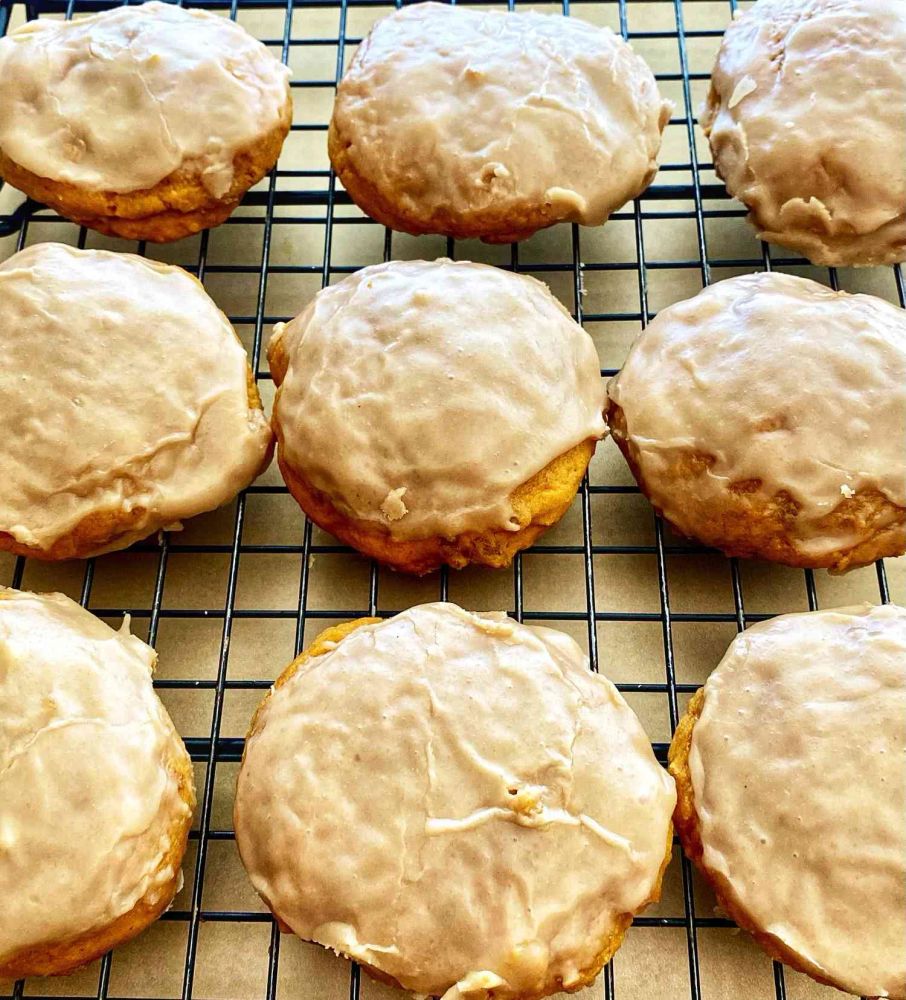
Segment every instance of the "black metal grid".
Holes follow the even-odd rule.
[[[215,827],[212,816],[217,765],[240,759],[243,740],[221,735],[225,696],[232,690],[268,688],[270,678],[234,679],[227,675],[233,624],[243,619],[288,619],[295,622],[295,651],[301,650],[306,622],[396,613],[381,606],[381,570],[371,564],[367,603],[357,608],[309,608],[311,557],[350,551],[319,536],[301,515],[299,544],[249,543],[243,537],[248,505],[257,496],[286,494],[284,487],[258,484],[245,491],[235,504],[228,544],[190,544],[173,535],[132,548],[156,560],[152,597],[145,607],[97,606],[90,600],[98,561],[87,561],[81,574],[80,601],[100,616],[114,618],[126,612],[147,625],[147,640],[154,645],[162,619],[214,619],[222,624],[214,679],[172,678],[155,681],[158,689],[210,689],[213,701],[209,734],[185,738],[193,759],[201,768],[197,829],[191,834],[197,850],[187,906],[170,910],[162,919],[187,924],[181,996],[193,997],[200,926],[207,922],[270,924],[266,998],[277,996],[281,937],[269,914],[243,909],[205,909],[202,905],[209,844],[234,838],[231,829]],[[519,245],[512,246],[502,266],[551,278],[561,273],[570,279],[574,317],[587,324],[638,323],[642,328],[649,321],[649,277],[659,269],[691,270],[707,285],[714,270],[804,266],[805,262],[751,243],[752,256],[715,257],[708,250],[707,220],[743,217],[697,152],[692,85],[709,74],[690,70],[690,40],[720,37],[724,24],[686,30],[685,17],[704,0],[562,0],[562,14],[583,13],[582,7],[610,8],[624,37],[631,41],[660,40],[675,46],[680,71],[656,74],[662,84],[678,84],[681,93],[671,125],[685,130],[688,159],[664,163],[652,188],[612,218],[634,226],[635,260],[602,260],[583,252],[586,231],[571,226],[568,260],[521,262]],[[698,686],[677,680],[673,627],[679,623],[729,622],[739,630],[772,614],[746,611],[742,576],[737,560],[727,560],[734,608],[721,613],[672,610],[667,561],[675,556],[696,557],[707,550],[673,540],[654,515],[654,544],[606,545],[593,541],[593,498],[639,493],[634,486],[585,479],[577,501],[581,510],[581,542],[555,545],[542,539],[525,556],[568,555],[583,559],[585,604],[565,610],[532,609],[524,607],[524,556],[516,556],[510,613],[520,620],[584,624],[592,670],[609,650],[599,649],[598,625],[608,622],[649,622],[661,624],[665,676],[662,681],[617,684],[623,692],[666,695],[671,731],[682,709],[682,699]],[[266,383],[271,375],[260,366],[265,328],[290,316],[266,313],[268,279],[277,274],[309,274],[323,285],[374,260],[339,265],[332,261],[335,233],[340,226],[377,226],[370,220],[336,211],[351,202],[328,169],[283,169],[279,168],[243,201],[252,211],[235,215],[226,225],[262,227],[260,260],[254,265],[209,263],[210,233],[201,234],[194,257],[177,261],[204,281],[215,274],[252,275],[257,284],[254,313],[230,315],[235,325],[251,327],[251,357],[258,380]],[[292,133],[326,133],[327,122],[308,120],[305,89],[336,86],[351,47],[361,40],[347,33],[348,16],[361,8],[392,8],[393,0],[195,0],[190,5],[237,15],[254,9],[283,12],[282,34],[264,39],[286,62],[296,46],[329,46],[336,51],[333,77],[293,79],[297,111]],[[596,556],[631,555],[654,557],[658,600],[657,611],[607,611],[596,607]],[[251,554],[290,555],[298,560],[298,598],[294,609],[236,607],[241,556]],[[229,558],[223,605],[202,608],[164,606],[168,568],[175,556],[217,554]],[[689,990],[692,1000],[703,999],[698,937],[701,928],[734,926],[724,918],[697,913],[691,866],[682,858],[682,915],[641,917],[636,926],[684,929]],[[596,271],[636,273],[638,308],[596,313],[582,308],[585,278]],[[323,225],[324,237],[320,263],[280,265],[271,261],[275,226]],[[646,257],[645,223],[654,220],[692,220],[697,255],[670,260]],[[32,241],[51,238],[46,227],[58,218],[27,199],[0,219],[0,237],[15,237],[15,250]],[[117,5],[109,0],[0,0],[0,35],[4,34],[17,7],[33,17],[91,12]],[[298,38],[294,27],[300,14],[327,7],[338,11],[337,36]],[[669,9],[673,21],[669,29],[645,30],[645,17],[633,13],[656,7]],[[594,995],[613,999],[620,994],[611,963],[598,980]],[[110,996],[111,954],[98,964],[97,1000]],[[819,607],[815,575],[805,570],[803,582],[809,609]],[[776,1000],[788,996],[783,968],[773,963],[773,986]],[[906,308],[906,284],[899,264],[892,271],[899,304]],[[885,566],[876,565],[878,599],[890,600]],[[362,981],[356,964],[350,964],[348,997],[358,998]],[[15,587],[23,585],[28,563],[18,558],[8,581]],[[436,597],[447,599],[451,576],[445,569],[436,575]],[[383,260],[393,257],[395,235],[384,231]],[[7,997],[41,996],[19,981]],[[658,759],[665,761],[667,742],[653,743]],[[838,287],[838,274],[832,269],[823,272],[831,287]],[[736,0],[726,0],[725,21],[736,8]],[[457,257],[457,245],[447,240],[446,255]],[[76,242],[83,247],[89,235],[81,229]],[[647,995],[659,997],[656,981]]]

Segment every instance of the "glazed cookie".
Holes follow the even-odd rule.
[[[906,999],[906,783],[903,779],[906,745],[906,609],[865,606],[782,616],[749,628],[736,639],[679,724],[670,752],[670,769],[677,782],[676,825],[686,852],[715,889],[721,907],[774,957],[822,982],[854,994]]]
[[[746,204],[760,238],[796,250],[818,265],[880,265],[906,259],[906,94],[906,5],[900,0],[760,0],[728,27],[713,71],[711,89],[700,123],[710,140],[715,167],[731,194]]]
[[[420,3],[405,7],[378,22],[359,49],[338,88],[328,139],[331,162],[346,189],[363,211],[387,226],[413,234],[434,233],[498,243],[522,240],[538,229],[566,220],[594,226],[647,188],[657,170],[656,157],[672,105],[661,99],[651,70],[618,35],[575,18],[527,13],[488,12],[436,3]]]
[[[142,931],[167,908],[182,881],[180,871],[195,802],[191,761],[150,681],[157,654],[128,631],[127,623],[117,632],[61,594],[36,595],[0,587],[0,913],[0,979],[66,973],[93,960]]]
[[[594,344],[541,282],[484,265],[442,260],[388,263],[365,268],[319,293],[298,318],[276,327],[267,352],[278,389],[273,415],[281,471],[292,494],[314,522],[364,553],[407,572],[425,573],[445,562],[458,568],[471,562],[502,567],[563,515],[574,497],[599,438],[604,435],[604,389]]]
[[[679,532],[736,556],[755,556],[799,567],[824,567],[839,571],[905,552],[906,531],[906,312],[874,297],[836,292],[809,280],[772,272],[728,279],[661,311],[632,347],[621,372],[609,383],[608,423],[647,498]]]
[[[51,560],[88,557],[125,547],[162,529],[178,527],[181,520],[225,504],[261,472],[271,458],[272,439],[244,350],[230,324],[195,279],[182,269],[131,255],[82,250],[51,243],[34,245],[0,264],[0,422],[0,550]]]
[[[611,682],[588,669],[588,659],[568,636],[550,629],[523,626],[501,614],[474,614],[448,603],[411,608],[389,620],[364,619],[327,630],[284,672],[255,714],[240,771],[234,813],[237,846],[254,885],[281,923],[298,935],[359,961],[377,978],[424,995],[475,1000],[526,1000],[589,984],[618,948],[635,912],[658,897],[672,842],[673,782],[657,763],[638,720]]]
[[[233,212],[244,193],[274,166],[291,123],[292,109],[287,70],[265,47],[227,17],[153,1],[139,6],[121,7],[72,21],[34,19],[0,40],[0,174],[9,183],[73,221],[111,235],[140,240],[171,241],[219,224]]]

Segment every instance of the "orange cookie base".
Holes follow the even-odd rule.
[[[796,520],[801,508],[797,501],[783,490],[771,496],[763,491],[760,479],[734,483],[725,491],[722,503],[699,502],[697,482],[713,462],[713,456],[689,451],[676,451],[669,473],[670,489],[674,496],[683,498],[684,506],[682,523],[662,512],[653,498],[655,493],[642,474],[635,446],[629,438],[622,409],[611,401],[606,415],[612,434],[642,491],[669,523],[682,534],[694,538],[731,556],[760,558],[798,568],[826,568],[835,573],[871,564],[878,559],[902,555],[906,550],[906,510],[893,504],[877,491],[866,491],[844,499],[817,524],[818,529],[831,534],[858,539],[853,543],[816,556],[803,549],[797,535]]]
[[[60,215],[76,223],[108,235],[133,240],[171,242],[220,224],[232,213],[247,190],[263,178],[276,163],[292,120],[292,104],[288,98],[280,123],[252,147],[237,153],[233,162],[234,176],[229,191],[221,198],[214,198],[202,184],[199,175],[186,167],[180,168],[151,188],[127,193],[89,191],[67,182],[55,181],[35,174],[16,163],[0,151],[0,177],[29,197],[52,208]]]
[[[521,993],[499,988],[487,990],[486,997],[490,1000],[538,1000],[559,992],[573,993],[590,986],[621,945],[626,932],[633,920],[635,913],[618,914],[610,931],[601,943],[601,948],[593,964],[581,972],[578,979],[566,986],[558,978],[547,982],[540,990],[529,993]],[[377,623],[381,619],[365,617],[331,627],[321,632],[314,640],[282,673],[274,684],[274,690],[283,686],[305,662],[330,651],[345,638],[362,626]],[[673,828],[671,824],[668,829],[665,856],[650,896],[638,908],[637,913],[660,899],[663,877],[672,855]],[[402,989],[408,988],[404,984],[380,970],[360,962],[361,967],[373,978],[388,985]],[[261,712],[272,694],[270,690],[255,710],[245,744],[262,728]],[[291,929],[276,912],[271,910],[282,932],[291,933]]]
[[[394,539],[388,531],[370,522],[346,516],[337,509],[326,494],[318,490],[285,461],[281,448],[278,454],[280,470],[290,492],[308,517],[317,525],[360,552],[400,571],[422,576],[445,564],[460,569],[472,563],[501,569],[509,566],[516,554],[533,543],[546,529],[561,519],[575,496],[595,448],[595,441],[584,441],[556,459],[511,494],[511,501],[515,516],[521,526],[518,530],[489,529],[482,532],[466,532],[451,538],[435,537],[404,540]]]

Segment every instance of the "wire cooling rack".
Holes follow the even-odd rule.
[[[544,622],[572,633],[639,711],[662,763],[677,717],[737,629],[780,612],[868,600],[904,599],[902,558],[840,578],[730,560],[672,536],[646,505],[611,445],[604,445],[564,522],[516,560],[511,572],[469,570],[410,581],[370,565],[304,520],[273,469],[229,506],[174,533],[97,560],[53,566],[0,558],[0,582],[36,590],[61,589],[113,623],[129,612],[135,631],[161,650],[157,685],[195,761],[199,803],[185,868],[186,884],[169,912],[140,938],[72,977],[0,985],[4,997],[312,998],[400,996],[317,948],[281,935],[246,882],[235,853],[229,806],[245,727],[254,704],[291,657],[324,626],[362,615],[390,616],[411,603],[441,598],[482,609],[506,607],[518,620]],[[261,350],[270,326],[297,313],[315,290],[362,266],[390,257],[471,257],[542,277],[597,340],[605,376],[616,371],[632,338],[658,308],[723,276],[774,267],[810,275],[835,287],[872,291],[906,307],[906,288],[900,267],[836,274],[760,246],[715,175],[695,118],[722,31],[736,6],[731,0],[572,0],[531,6],[611,25],[648,59],[676,109],[665,136],[660,173],[648,191],[597,231],[561,225],[518,246],[498,248],[392,234],[359,214],[331,174],[324,149],[333,90],[355,46],[374,19],[393,8],[380,0],[200,0],[195,4],[238,19],[294,68],[295,122],[277,170],[253,191],[225,227],[162,249],[104,239],[67,223],[8,189],[0,192],[0,257],[42,239],[118,248],[170,260],[197,274],[243,336],[266,401],[274,389]],[[582,996],[646,1000],[821,997],[838,995],[770,962],[714,908],[714,900],[675,846],[662,902],[637,920],[617,958]],[[112,5],[86,0],[0,1],[0,34],[27,18],[78,15]]]

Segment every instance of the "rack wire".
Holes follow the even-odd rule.
[[[540,621],[569,630],[587,646],[591,668],[617,677],[626,650],[618,636],[639,636],[638,628],[659,630],[659,677],[618,682],[627,698],[653,697],[666,711],[666,731],[652,746],[664,763],[670,734],[690,693],[702,682],[681,665],[686,629],[738,630],[782,611],[817,607],[825,590],[839,604],[858,599],[891,600],[891,585],[883,562],[833,588],[822,574],[773,571],[765,578],[671,534],[643,502],[624,469],[612,463],[594,463],[563,531],[556,529],[516,560],[511,573],[462,575],[443,571],[412,587],[355,557],[292,510],[288,534],[279,516],[288,495],[277,477],[261,479],[224,512],[208,516],[209,533],[168,534],[118,555],[54,568],[19,559],[0,561],[0,581],[19,587],[67,590],[99,616],[114,620],[127,613],[152,646],[172,627],[168,648],[177,646],[182,626],[217,630],[209,645],[213,671],[160,676],[154,683],[173,709],[182,693],[209,698],[209,725],[180,727],[197,769],[199,803],[184,889],[160,925],[177,924],[185,933],[165,940],[169,979],[158,970],[118,977],[126,946],[75,977],[13,984],[2,997],[159,997],[194,998],[385,996],[356,967],[288,959],[275,923],[262,907],[207,901],[218,849],[234,838],[217,800],[228,795],[244,741],[224,724],[234,695],[250,706],[304,642],[328,623],[364,615],[388,616],[415,600],[463,598],[484,607],[506,580],[508,611],[520,621]],[[740,206],[728,200],[696,132],[695,105],[735,0],[575,0],[532,6],[610,24],[658,65],[658,81],[676,102],[659,176],[649,190],[613,217],[603,232],[628,226],[630,254],[621,260],[592,231],[564,225],[525,244],[493,250],[389,233],[355,211],[313,143],[325,141],[330,96],[367,21],[393,9],[385,0],[196,0],[190,5],[215,10],[263,30],[262,39],[293,68],[296,114],[287,148],[297,143],[299,169],[279,164],[222,229],[257,259],[236,263],[234,251],[222,260],[220,230],[175,244],[170,257],[203,280],[216,299],[234,284],[246,288],[253,307],[227,311],[245,338],[265,399],[272,387],[261,352],[268,326],[291,317],[284,294],[270,295],[280,281],[309,292],[367,264],[400,256],[485,255],[500,266],[537,275],[551,282],[579,322],[594,330],[608,360],[601,375],[612,375],[629,338],[652,318],[655,281],[664,271],[700,287],[718,276],[771,267],[804,271],[835,287],[864,278],[807,268],[800,258],[783,257],[752,239]],[[749,950],[736,980],[707,967],[701,936],[734,926],[710,908],[714,903],[675,847],[673,902],[638,918],[634,925],[654,933],[647,964],[623,963],[634,933],[586,996],[608,998],[689,996],[693,1000],[767,996],[780,1000],[826,995],[803,979]],[[59,239],[136,251],[135,245],[106,241],[68,224],[30,200],[8,198],[0,218],[0,247],[3,257],[35,240]],[[21,18],[76,15],[116,5],[105,0],[0,0],[0,35]],[[295,584],[291,602],[269,592],[241,594],[247,560],[277,560]],[[690,564],[729,583],[731,598],[717,609],[702,610],[683,595]],[[219,978],[201,939],[206,927],[238,925]],[[320,238],[316,259],[281,261],[282,234],[306,231]],[[622,276],[633,282],[635,302],[618,309],[585,301],[593,284],[626,291]],[[873,275],[870,286],[906,308],[906,285],[900,266]],[[652,251],[652,228],[676,223],[686,230],[680,255]],[[261,666],[235,674],[231,662],[238,646],[258,641]],[[210,577],[212,562],[220,566],[217,601],[197,596],[194,580]],[[330,594],[349,593],[342,603],[316,600],[320,576],[339,573]],[[570,564],[570,574],[551,573],[556,586],[540,604],[534,597],[550,566]],[[621,512],[631,514],[635,527],[626,539],[611,525]],[[109,583],[129,579],[140,565],[145,589]],[[735,233],[730,254],[714,251],[725,242],[722,226]],[[250,986],[242,971],[253,964],[260,972]],[[243,878],[239,869],[226,866],[226,880]],[[631,563],[629,572],[615,570],[620,559]],[[150,960],[137,950],[132,965]],[[269,647],[287,645],[283,658]],[[901,572],[891,577],[899,595]]]

